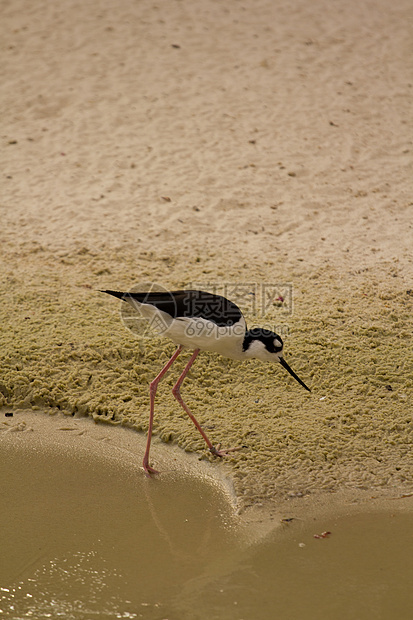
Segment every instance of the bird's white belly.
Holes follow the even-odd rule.
[[[192,349],[198,348],[202,350],[215,352],[232,359],[243,359],[242,345],[245,337],[245,323],[244,318],[240,321],[232,326],[219,326],[212,322],[202,318],[178,318],[172,320],[170,327],[163,334],[176,343]]]
[[[143,304],[133,300],[128,300],[143,318],[148,320],[154,332],[171,340],[176,344],[192,349],[199,349],[218,353],[232,359],[243,359],[245,355],[242,349],[246,326],[243,316],[239,322],[231,326],[219,326],[212,322],[200,317],[188,318],[183,317],[173,318],[167,313],[162,311],[150,304]]]

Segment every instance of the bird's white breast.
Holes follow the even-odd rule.
[[[201,318],[177,318],[172,321],[170,326],[166,331],[164,335],[169,337],[172,341],[176,343],[192,349],[198,348],[202,350],[215,352],[232,359],[242,359],[243,355],[242,346],[245,334],[245,322],[243,318],[237,323],[231,326],[217,326],[214,322]]]
[[[133,300],[133,306],[142,316],[148,320],[153,331],[161,336],[167,337],[176,344],[192,349],[198,349],[215,352],[231,359],[244,359],[245,355],[242,348],[245,335],[246,325],[244,318],[232,326],[218,326],[212,321],[198,317],[191,318],[181,317],[174,318],[150,304],[143,304]]]

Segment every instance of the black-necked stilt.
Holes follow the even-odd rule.
[[[307,391],[311,391],[288,365],[282,355],[283,345],[281,337],[269,330],[258,328],[248,330],[242,313],[236,305],[222,296],[195,290],[183,290],[168,292],[121,292],[106,290],[100,292],[105,292],[131,304],[144,318],[148,319],[157,332],[169,338],[179,346],[165,366],[150,384],[150,414],[147,443],[143,461],[143,468],[147,474],[159,473],[149,465],[149,459],[154,413],[154,401],[158,385],[184,348],[193,349],[193,353],[172,390],[174,396],[192,420],[204,439],[212,454],[220,457],[239,448],[223,450],[213,445],[181,397],[180,388],[193,363],[201,350],[212,351],[232,359],[239,360],[255,358],[264,361],[278,361]]]

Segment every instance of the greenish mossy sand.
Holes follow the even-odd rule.
[[[183,387],[183,395],[215,443],[248,446],[225,460],[233,478],[241,508],[279,498],[297,497],[318,491],[336,491],[344,489],[390,489],[401,493],[410,491],[413,477],[411,404],[413,356],[411,346],[413,293],[400,286],[395,265],[383,265],[375,269],[342,273],[327,265],[315,271],[298,266],[288,272],[256,262],[250,269],[257,281],[292,281],[295,307],[291,316],[279,317],[280,308],[274,306],[265,318],[267,322],[288,327],[285,343],[285,357],[311,387],[309,395],[279,367],[254,361],[238,363],[203,352]],[[129,256],[103,255],[85,249],[62,258],[37,248],[26,248],[27,255],[14,264],[12,255],[3,269],[1,319],[2,330],[0,404],[18,408],[49,409],[50,413],[91,416],[96,421],[123,425],[145,433],[148,422],[148,385],[175,348],[173,344],[161,338],[138,338],[121,323],[120,303],[101,294],[97,289],[108,286],[121,289],[148,278],[174,289],[202,278],[202,266],[183,254],[165,269],[165,261],[154,253],[150,263]],[[172,370],[159,388],[156,405],[155,435],[212,461],[200,436],[169,393],[179,369]],[[228,271],[227,280],[240,280],[242,273]],[[248,324],[259,323],[261,317],[247,316]]]

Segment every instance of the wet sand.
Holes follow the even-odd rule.
[[[250,326],[261,323],[280,331],[285,341],[285,358],[313,391],[308,395],[282,369],[254,362],[240,364],[202,353],[182,393],[215,443],[248,446],[224,461],[241,511],[261,509],[271,517],[284,502],[318,503],[319,498],[404,496],[412,491],[412,330],[411,115],[411,4],[405,0],[395,6],[381,0],[365,4],[297,1],[290,6],[268,1],[223,5],[212,2],[120,4],[63,2],[56,6],[19,0],[3,7],[2,119],[1,280],[2,295],[0,403],[6,412],[29,408],[36,414],[82,415],[145,433],[148,422],[148,384],[174,349],[166,340],[136,336],[124,327],[117,302],[98,293],[99,288],[126,289],[140,282],[155,282],[171,289],[191,286],[224,292],[242,307]],[[224,464],[212,462],[195,430],[169,394],[176,374],[171,373],[158,393],[155,434],[160,440],[210,461],[212,468],[221,470]],[[285,303],[265,303],[263,285],[286,296]],[[154,451],[155,466],[162,456]]]
[[[262,620],[272,617],[276,608],[279,619],[333,617],[339,620],[395,617],[409,620],[413,606],[413,564],[409,544],[413,531],[411,513],[413,497],[345,502],[315,507],[314,501],[284,502],[270,529],[267,520],[245,523],[245,519],[234,514],[231,484],[218,470],[198,461],[193,454],[183,457],[178,448],[155,445],[154,454],[164,473],[154,481],[137,474],[136,452],[143,438],[129,429],[96,425],[88,418],[66,420],[62,415],[48,417],[21,411],[1,425],[0,442],[1,517],[0,616],[6,618],[63,616],[72,618],[106,617],[237,620],[250,617]]]

